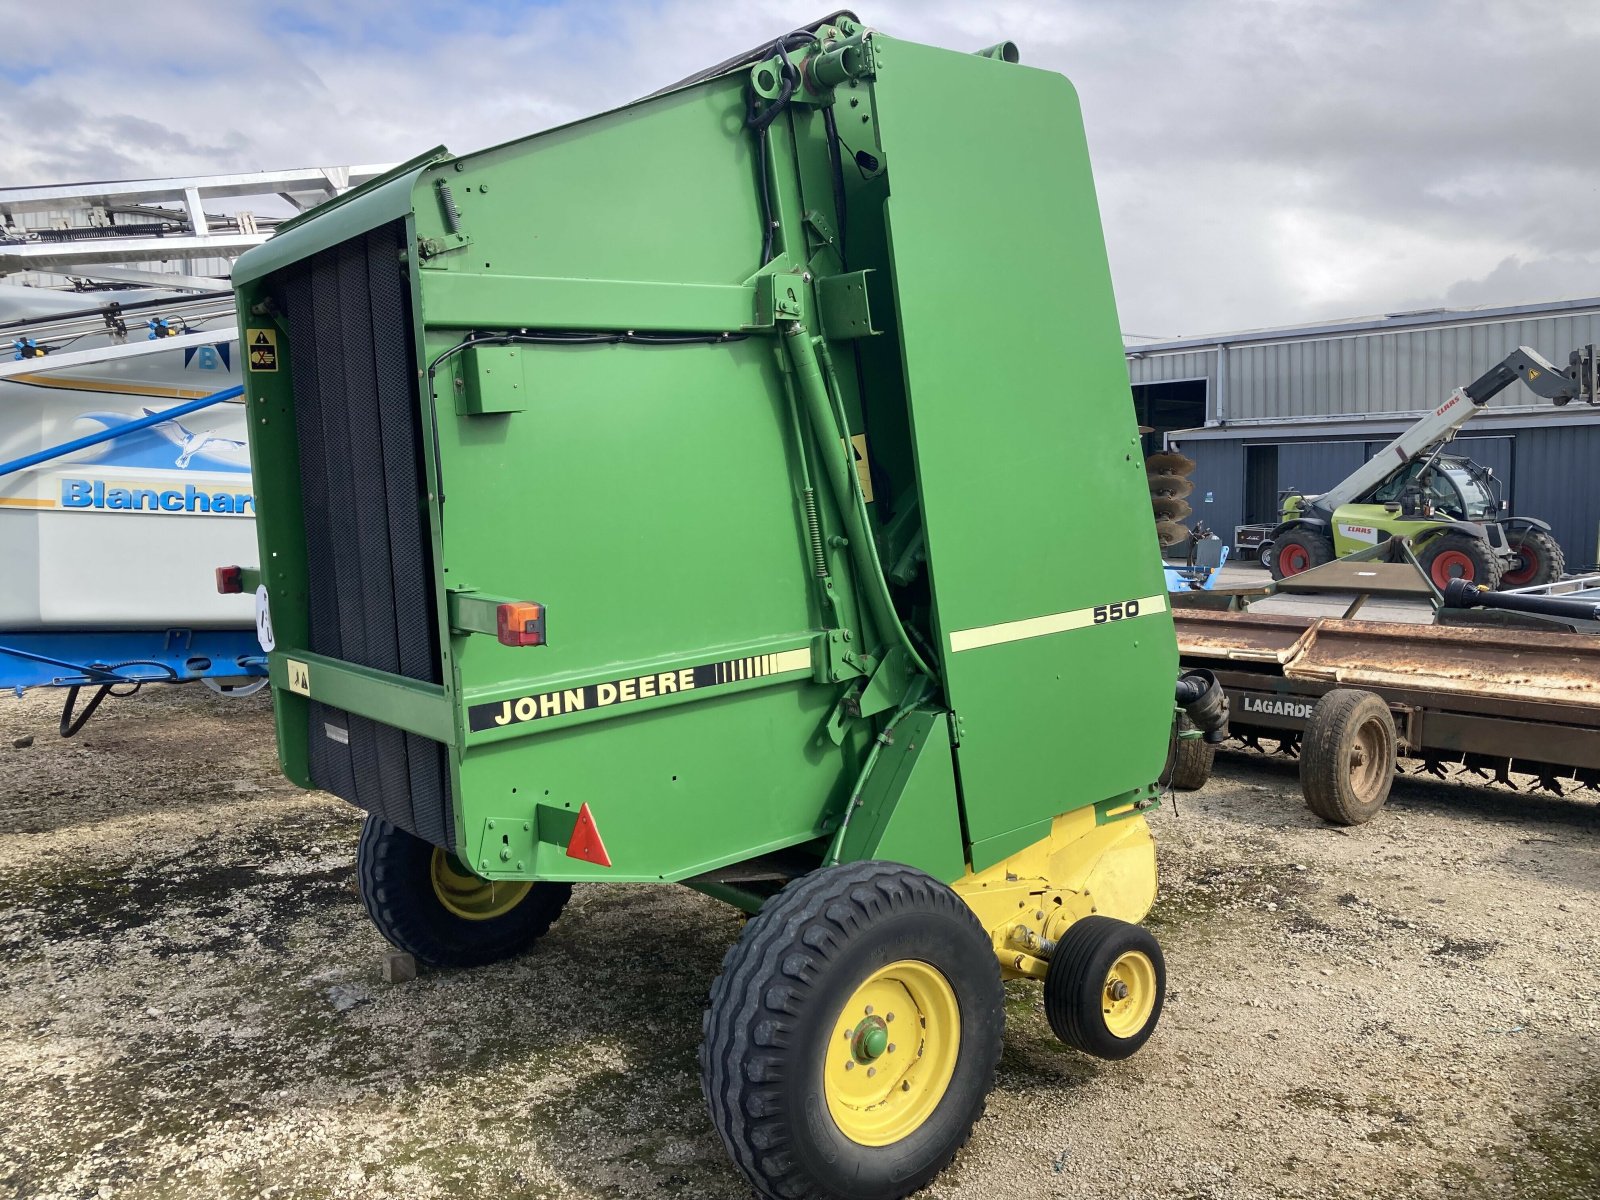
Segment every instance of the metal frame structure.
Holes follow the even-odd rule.
[[[207,213],[208,203],[250,197],[276,197],[299,214],[387,171],[388,165],[304,167],[290,170],[5,188],[0,188],[0,224],[11,227],[12,239],[0,238],[0,275],[22,271],[58,272],[121,282],[141,282],[114,264],[235,256],[266,241],[278,220],[247,212]],[[82,238],[40,238],[37,230],[26,229],[26,216],[81,210],[87,215]],[[172,224],[173,230],[156,235],[107,236],[117,214]],[[154,285],[183,287],[199,281],[173,284],[160,277],[149,280]]]
[[[330,200],[384,172],[385,166],[334,166],[231,174],[6,188],[0,189],[0,278],[21,275],[26,282],[60,280],[82,291],[82,305],[68,312],[16,318],[0,323],[0,336],[26,346],[0,363],[0,382],[236,340],[238,335],[226,268],[234,256],[269,239],[280,218],[239,211],[218,212],[226,203],[257,196],[289,208],[282,220]],[[239,690],[243,680],[263,681],[267,667],[254,628],[55,629],[0,632],[0,687],[20,692],[36,685],[69,689],[60,727],[64,736],[75,732],[107,696],[129,695],[145,683],[203,680],[220,690]],[[0,478],[236,398],[242,389],[232,387],[0,463]],[[156,288],[172,298],[122,300],[129,292],[81,290],[89,282]],[[88,349],[71,349],[87,336],[111,341]],[[119,218],[133,222],[131,236],[115,236]],[[171,272],[133,265],[164,262],[183,267]],[[81,711],[75,702],[80,688],[92,689]],[[162,328],[144,332],[151,316]]]

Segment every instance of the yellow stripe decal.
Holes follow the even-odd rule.
[[[1082,628],[1167,612],[1168,600],[1164,593],[1038,617],[952,632],[949,636],[951,652],[957,652],[1040,637]]]
[[[0,497],[0,506],[38,508],[57,508],[57,503],[54,499],[42,498],[18,497]]]
[[[812,662],[811,650],[807,647],[793,650],[781,652],[772,655],[773,665],[772,673],[776,674],[799,670],[810,670]]]

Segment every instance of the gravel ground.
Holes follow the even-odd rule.
[[[353,860],[359,814],[336,799],[296,791],[276,774],[266,699],[221,700],[198,688],[157,689],[107,706],[72,742],[54,736],[56,694],[0,699],[0,1197],[423,1197],[470,1194],[528,1197],[743,1197],[702,1108],[694,1059],[702,999],[740,917],[716,902],[676,889],[582,888],[546,942],[515,963],[386,986],[379,977],[382,944],[356,899]],[[953,1167],[925,1195],[942,1198],[1600,1196],[1599,814],[1593,797],[1558,799],[1405,779],[1372,825],[1349,831],[1322,826],[1300,806],[1292,763],[1225,755],[1211,784],[1154,815],[1164,880],[1153,923],[1167,950],[1171,991],[1160,1029],[1145,1051],[1121,1064],[1094,1062],[1055,1043],[1029,985],[1012,984],[1006,1052],[988,1114]]]

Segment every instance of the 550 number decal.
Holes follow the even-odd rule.
[[[1140,611],[1140,601],[1135,598],[1126,601],[1097,606],[1093,610],[1093,624],[1101,624],[1139,616]]]

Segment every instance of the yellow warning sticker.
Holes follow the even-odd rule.
[[[865,434],[854,434],[851,439],[858,478],[864,502],[873,503],[874,497],[866,438]]]
[[[276,372],[278,368],[278,355],[277,330],[268,328],[253,328],[247,330],[247,361],[249,370],[261,372]]]
[[[309,668],[307,664],[293,659],[285,659],[288,687],[290,691],[305,696],[310,696]]]

